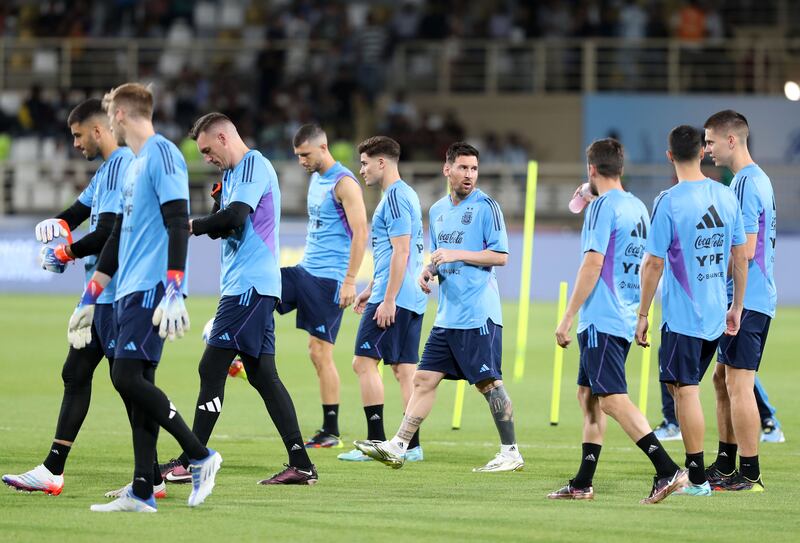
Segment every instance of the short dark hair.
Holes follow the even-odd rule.
[[[674,128],[670,131],[668,139],[669,149],[672,154],[673,160],[679,162],[686,162],[694,160],[698,158],[704,144],[703,136],[702,132],[698,129],[689,125],[681,125]]]
[[[399,143],[393,139],[385,136],[373,136],[361,142],[358,146],[358,154],[365,154],[370,157],[377,156],[383,156],[397,162],[400,158],[401,150]]]
[[[227,122],[232,124],[232,122],[228,116],[220,112],[211,112],[199,118],[190,130],[189,137],[193,140],[197,140],[200,134],[206,132],[214,125],[221,122]]]
[[[323,129],[318,124],[305,124],[298,129],[293,138],[293,145],[295,148],[300,146],[307,141],[310,141],[326,135]]]
[[[588,164],[595,166],[599,175],[606,177],[618,177],[622,175],[624,163],[624,148],[620,142],[612,138],[606,138],[594,141],[586,148],[586,155]]]
[[[475,147],[463,141],[453,143],[449,146],[446,152],[446,162],[450,164],[454,163],[459,156],[473,156],[479,159],[479,152]]]
[[[731,109],[718,112],[709,117],[704,124],[704,128],[719,131],[723,131],[727,132],[731,131],[742,132],[745,134],[745,139],[749,134],[749,125],[745,116]]]
[[[70,113],[67,120],[67,126],[77,123],[81,124],[97,114],[106,117],[106,113],[102,105],[102,100],[93,98],[84,101],[77,105]]]

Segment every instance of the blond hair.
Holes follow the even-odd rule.
[[[135,117],[141,117],[151,120],[153,112],[153,95],[151,89],[151,85],[145,85],[138,83],[126,83],[110,90],[103,98],[102,105],[106,111],[113,107],[124,106],[128,114]]]

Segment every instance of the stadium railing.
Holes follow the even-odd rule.
[[[736,38],[691,42],[674,39],[625,40],[620,38],[544,39],[518,41],[458,39],[401,42],[395,45],[388,77],[390,87],[417,93],[482,93],[486,94],[633,91],[680,93],[693,92],[766,93],[781,93],[785,81],[797,76],[797,54],[800,50],[800,38],[765,37],[761,31],[747,35],[744,31]],[[316,41],[213,40],[196,38],[178,42],[159,39],[84,38],[5,38],[0,41],[0,90],[24,90],[36,85],[51,88],[103,88],[142,78],[177,79],[188,67],[204,72],[224,67],[241,76],[240,88],[267,69],[282,69],[287,76],[325,72],[332,51],[328,43]],[[267,52],[278,53],[267,62],[258,57]]]

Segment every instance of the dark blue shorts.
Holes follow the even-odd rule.
[[[502,379],[502,326],[494,324],[490,319],[483,327],[471,329],[452,329],[433,327],[424,348],[418,369],[443,373],[447,379],[465,379],[471,385],[488,379],[497,380]]]
[[[419,360],[419,347],[423,316],[407,309],[398,307],[394,324],[386,329],[379,328],[373,318],[379,303],[368,304],[362,315],[357,334],[355,346],[355,355],[369,357],[378,360],[382,359],[385,364],[408,363],[416,364]]]
[[[767,338],[771,321],[770,317],[762,313],[745,309],[742,313],[740,329],[736,336],[730,336],[724,335],[720,338],[717,361],[733,368],[757,371],[759,368]]]
[[[623,338],[597,331],[591,324],[587,329],[578,334],[579,356],[579,366],[577,382],[579,386],[590,387],[593,394],[627,394],[627,387],[625,365],[631,343]]]
[[[253,287],[241,295],[227,296],[221,297],[214,319],[212,329],[206,344],[216,347],[233,350],[257,358],[262,354],[275,354],[275,326],[273,312],[278,301],[275,297],[261,295]]]
[[[670,331],[664,324],[661,334],[661,344],[659,348],[659,365],[660,381],[666,383],[677,383],[685,385],[698,385],[702,379],[715,353],[719,340],[709,340],[681,334]]]
[[[159,335],[157,327],[153,326],[152,319],[155,309],[161,301],[164,295],[164,285],[159,282],[157,286],[149,290],[134,292],[116,301],[114,305],[116,314],[117,330],[117,335],[114,355],[114,359],[135,359],[151,361],[155,366],[160,360],[164,341]]]
[[[102,350],[107,359],[114,359],[117,331],[115,309],[114,304],[98,303],[95,307],[93,322],[92,337],[92,343],[97,347]]]
[[[333,279],[316,277],[300,266],[281,268],[282,292],[280,303],[275,307],[279,314],[285,314],[297,309],[296,328],[305,330],[311,335],[334,345],[340,327],[343,311],[339,306],[339,297],[340,283]]]

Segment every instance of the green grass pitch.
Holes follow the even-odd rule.
[[[321,480],[315,487],[262,487],[255,482],[280,470],[286,459],[282,444],[257,395],[243,380],[228,380],[223,414],[210,444],[225,457],[213,495],[197,511],[187,508],[188,486],[168,486],[169,498],[159,501],[158,515],[103,515],[89,512],[89,504],[104,502],[103,493],[130,480],[132,465],[131,437],[120,399],[110,384],[106,361],[97,369],[91,410],[67,463],[65,491],[57,497],[24,494],[0,487],[0,540],[155,541],[357,541],[369,539],[400,541],[480,540],[511,541],[734,541],[755,536],[769,542],[800,540],[800,523],[796,505],[800,499],[800,396],[796,395],[798,308],[781,308],[772,328],[761,375],[789,438],[786,444],[764,444],[760,453],[767,492],[759,495],[717,494],[710,498],[671,497],[660,505],[642,506],[637,502],[651,490],[651,466],[640,452],[611,421],[595,481],[596,499],[592,502],[551,502],[544,496],[573,475],[579,461],[581,417],[574,398],[577,346],[570,347],[565,357],[560,426],[548,426],[556,306],[538,303],[532,306],[526,374],[522,383],[507,383],[514,405],[518,440],[527,463],[522,473],[475,474],[470,469],[489,460],[497,450],[497,435],[483,398],[472,389],[467,392],[461,431],[450,429],[455,385],[443,383],[433,413],[421,429],[426,461],[395,471],[376,463],[348,464],[334,458],[340,450],[312,450]],[[52,439],[61,397],[60,371],[67,348],[65,328],[75,299],[71,297],[0,295],[0,376],[0,473],[19,473],[41,463]],[[199,331],[213,313],[216,299],[192,297],[188,303],[194,327],[188,337],[166,347],[156,380],[190,422],[199,381],[196,369],[203,346]],[[294,316],[277,317],[278,368],[295,402],[304,435],[310,435],[321,421],[317,380],[306,354],[306,333],[294,329]],[[358,318],[347,311],[335,356],[342,379],[341,428],[346,442],[366,436],[357,381],[349,366]],[[716,447],[714,404],[708,379],[702,386],[707,425],[706,460],[712,462]],[[401,417],[399,389],[386,372],[387,435],[392,435]],[[505,371],[511,377],[517,306],[508,303],[505,308]],[[633,346],[629,360],[629,387],[635,402],[638,398],[641,349]],[[650,378],[649,421],[658,422],[660,413],[654,356]],[[175,441],[162,431],[158,449],[162,461],[178,454]],[[666,445],[677,461],[683,462],[683,444],[672,442]],[[425,320],[424,339],[433,319],[432,308]]]

